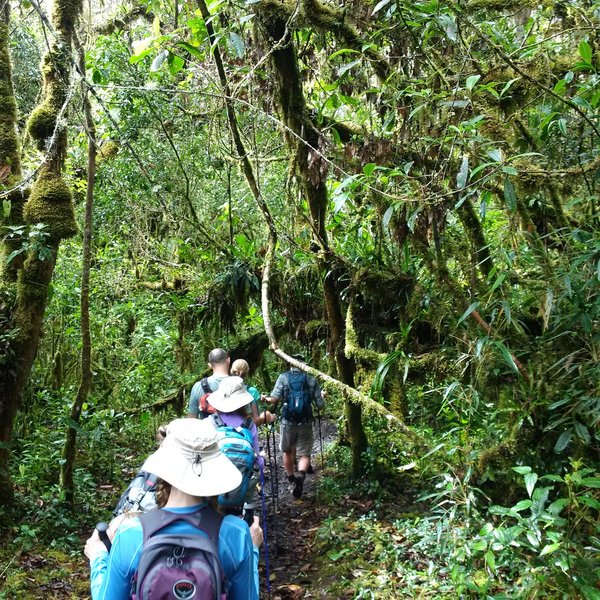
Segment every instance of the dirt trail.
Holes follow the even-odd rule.
[[[279,433],[275,430],[269,437],[271,461],[267,449],[267,438],[265,432],[261,433],[265,458],[265,499],[267,516],[266,529],[269,557],[269,571],[271,583],[271,594],[267,594],[265,550],[261,548],[260,571],[261,598],[271,598],[275,600],[287,600],[305,598],[324,598],[321,592],[313,587],[315,570],[311,545],[315,533],[327,513],[327,509],[317,504],[315,480],[322,476],[322,462],[319,429],[318,424],[315,420],[314,430],[315,434],[312,457],[313,473],[306,476],[302,498],[296,500],[292,495],[282,463],[282,455],[279,449]],[[322,418],[321,429],[323,448],[327,446],[337,439],[336,424]],[[273,451],[273,433],[277,450],[275,457]],[[262,523],[262,507],[257,505],[257,511],[260,511]]]

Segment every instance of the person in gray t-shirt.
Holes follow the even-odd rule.
[[[208,377],[196,382],[191,390],[188,406],[188,418],[203,418],[199,406],[199,399],[206,393],[215,392],[218,388],[220,383],[224,378],[229,376],[230,357],[226,351],[220,348],[214,348],[208,355],[208,367],[212,370],[212,374]]]

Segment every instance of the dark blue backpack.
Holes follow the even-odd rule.
[[[312,421],[312,404],[306,374],[301,371],[290,370],[288,374],[289,393],[286,401],[283,407],[283,418],[290,422],[299,423],[304,423]]]
[[[219,532],[223,517],[210,507],[204,506],[198,511],[191,514],[180,514],[158,509],[140,515],[143,533],[143,546],[138,568],[132,580],[132,600],[163,600],[167,599],[222,600],[226,598],[225,589],[225,580],[218,554]],[[161,533],[160,530],[177,521],[185,521],[204,531],[208,535],[192,534]]]

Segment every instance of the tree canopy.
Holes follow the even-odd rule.
[[[35,499],[54,505],[72,533],[103,504],[91,501],[101,485],[115,485],[151,446],[155,425],[184,411],[190,387],[205,370],[207,351],[221,345],[250,363],[254,384],[268,393],[281,367],[298,350],[329,392],[328,417],[339,420],[340,441],[328,451],[328,476],[320,483],[323,501],[335,503],[346,488],[364,498],[403,494],[427,516],[421,530],[410,517],[377,535],[429,540],[425,555],[443,557],[442,594],[551,594],[559,590],[591,599],[598,580],[599,293],[599,2],[345,0],[251,0],[98,2],[4,2],[0,17],[0,192],[3,208],[0,332],[0,505],[11,508],[9,524],[31,516]],[[389,569],[404,573],[385,584],[392,599],[410,578],[397,555]],[[39,517],[27,526],[53,540],[57,527]],[[533,570],[516,580],[524,564]],[[440,528],[436,547],[431,523]]]

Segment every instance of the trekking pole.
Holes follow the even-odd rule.
[[[274,475],[273,481],[275,488],[274,503],[277,510],[279,509],[279,492],[278,477],[277,453],[277,448],[275,434],[275,429],[271,424],[272,429],[273,449]]]
[[[105,522],[98,522],[95,527],[98,532],[100,539],[104,544],[109,553],[112,545],[109,537],[107,533],[108,527],[109,529],[109,524]]]
[[[273,507],[274,543],[275,552],[277,553],[279,548],[278,529],[276,525],[277,514],[279,509],[278,484],[278,478],[276,454],[275,429],[271,423],[267,427],[269,458],[271,453],[270,446],[270,434],[272,434],[273,442],[273,461],[274,465],[271,471],[271,486]]]
[[[264,488],[265,484],[264,469],[264,461],[260,461],[259,464],[261,488],[262,511],[263,519],[264,539],[265,561],[266,589],[270,597],[271,594],[270,573],[269,558],[268,541],[267,518],[266,502]]]
[[[317,416],[319,435],[320,446],[321,462],[321,467],[322,473],[324,470],[324,465],[323,444],[321,420],[320,408],[317,408]]]

